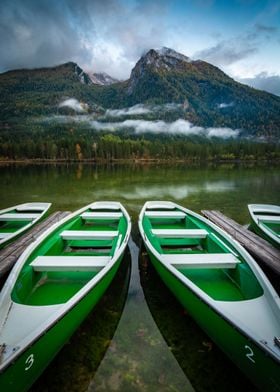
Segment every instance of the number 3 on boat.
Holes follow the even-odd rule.
[[[121,262],[131,231],[131,224],[129,215],[121,204],[117,202],[95,202],[72,214],[50,228],[39,238],[24,251],[8,278],[0,296],[0,391],[22,392],[28,389],[41,373],[99,300],[111,282]]]

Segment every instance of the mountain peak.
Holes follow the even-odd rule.
[[[152,72],[157,74],[162,73],[168,73],[173,71],[178,72],[184,72],[186,68],[188,68],[192,62],[192,60],[186,56],[175,51],[175,50],[165,47],[160,47],[162,48],[148,50],[139,60],[136,64],[131,73],[131,76],[129,80],[128,93],[131,94],[134,88],[138,81],[144,77],[147,72]]]
[[[160,47],[162,48],[151,49],[142,56],[140,60],[144,63],[148,65],[152,65],[156,68],[164,68],[168,70],[181,65],[183,63],[188,63],[192,62],[190,58],[172,49],[165,47]]]
[[[101,73],[93,73],[89,74],[89,75],[91,79],[94,84],[103,85],[111,85],[111,84],[119,82],[119,80],[112,77],[111,76],[104,72],[99,72]]]
[[[187,62],[191,62],[190,58],[174,50],[167,47],[160,47],[162,48],[154,49],[157,54],[164,57],[174,58],[175,59]]]

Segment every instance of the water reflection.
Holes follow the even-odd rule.
[[[125,302],[130,279],[131,261],[129,253],[127,252],[119,269],[111,285],[95,309],[86,319],[72,337],[55,358],[30,390],[32,392],[78,392],[86,390],[91,380],[93,375],[103,358],[109,346],[120,319]]]
[[[159,277],[151,263],[147,254],[142,246],[139,266],[140,270],[141,282],[148,306],[156,324],[182,369],[188,377],[196,391],[204,392],[215,391],[223,391],[232,392],[239,391],[256,392],[255,388],[245,377],[198,326],[194,321],[182,307],[173,295],[166,287]]]
[[[139,278],[138,264],[139,248],[131,239],[129,245],[132,258],[132,265],[131,280],[128,292],[127,300],[119,325],[109,349],[106,354],[87,391],[89,392],[102,391],[165,391],[192,392],[193,389],[186,376],[181,369],[159,332],[151,316],[144,297]]]
[[[164,183],[160,185],[151,185],[147,188],[145,184],[131,186],[130,189],[125,190],[120,184],[120,188],[111,188],[107,190],[102,189],[95,192],[97,198],[106,196],[107,197],[117,198],[120,197],[126,200],[147,200],[158,199],[159,195],[163,199],[169,199],[180,200],[186,198],[191,195],[202,192],[209,192],[213,193],[222,192],[228,192],[234,189],[236,186],[233,181],[214,181],[212,182],[206,181],[196,185],[188,184],[181,185],[169,184]]]

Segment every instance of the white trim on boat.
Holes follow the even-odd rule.
[[[262,312],[262,307],[265,305],[269,309],[270,315],[275,320],[271,325],[269,336],[270,339],[264,342],[262,334],[259,334],[254,326],[258,325],[257,323],[248,325],[245,319],[232,319],[232,308],[234,307],[230,301],[222,302],[224,301],[215,300],[207,294],[183,274],[174,266],[169,262],[165,262],[161,261],[161,254],[156,250],[150,242],[145,233],[142,223],[146,210],[146,205],[151,202],[146,202],[141,211],[139,217],[139,230],[147,248],[164,266],[171,273],[184,285],[188,287],[196,296],[202,300],[216,312],[229,322],[235,325],[240,331],[253,340],[266,351],[276,360],[280,363],[280,352],[279,347],[274,344],[274,336],[279,336],[280,314],[280,298],[272,286],[262,270],[246,250],[233,238],[223,230],[207,219],[198,214],[175,203],[174,206],[189,215],[195,217],[203,222],[223,237],[229,241],[235,250],[247,263],[257,278],[264,292],[261,302],[259,298],[243,301],[236,301],[243,306],[243,314],[248,314],[249,320],[251,317],[250,313],[251,309],[256,320]],[[273,327],[277,324],[277,328]]]
[[[253,204],[249,204],[248,207],[249,213],[251,218],[254,223],[259,229],[261,231],[273,241],[277,244],[280,245],[280,238],[278,234],[270,230],[265,224],[265,222],[270,223],[268,222],[275,223],[279,223],[280,211],[280,206],[275,205]],[[271,220],[265,220],[266,216],[264,215],[259,215],[260,213],[267,214]],[[270,214],[274,214],[274,216],[272,215],[268,215]],[[276,218],[276,220],[273,219]]]
[[[8,213],[6,214],[1,214],[0,217],[0,221],[32,221],[42,215],[40,214],[22,213]]]
[[[119,202],[113,202],[114,206],[112,209],[120,209],[127,221],[127,229],[125,237],[123,241],[110,260],[99,272],[68,301],[59,305],[49,306],[44,306],[44,308],[50,308],[49,314],[41,320],[36,320],[36,311],[42,307],[38,306],[20,305],[11,300],[11,291],[21,270],[27,259],[40,243],[54,231],[71,219],[83,213],[91,207],[95,205],[95,203],[86,206],[72,213],[53,225],[40,235],[40,237],[26,248],[14,266],[0,294],[0,337],[2,337],[3,327],[7,322],[7,314],[16,309],[14,313],[17,314],[18,305],[23,308],[30,309],[31,315],[33,311],[33,315],[28,318],[34,322],[31,329],[27,331],[22,330],[19,332],[25,335],[22,341],[20,337],[15,344],[21,343],[16,350],[11,353],[7,359],[3,358],[0,364],[0,372],[21,354],[30,345],[62,318],[74,306],[98,284],[119,259],[125,250],[128,242],[131,231],[131,219],[124,207]],[[6,339],[3,339],[4,344]],[[106,208],[110,209],[108,206]]]
[[[37,217],[33,219],[28,223],[24,226],[17,230],[9,233],[9,236],[2,238],[0,238],[0,245],[2,245],[16,237],[27,230],[43,217],[47,212],[49,209],[51,205],[51,203],[34,203],[30,202],[32,203],[26,203],[10,207],[0,211],[0,215],[5,215],[9,213],[9,215],[14,214],[12,211],[19,210],[23,209],[23,211],[32,211],[33,207],[35,208],[36,206],[36,210],[41,209],[42,211],[43,212],[37,214]]]
[[[280,214],[279,216],[267,215],[257,215],[255,214],[256,219],[258,219],[258,221],[272,222],[273,224],[273,222],[280,223]]]
[[[6,239],[14,233],[0,233],[0,241],[2,239]]]

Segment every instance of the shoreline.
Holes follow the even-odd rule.
[[[141,165],[150,164],[205,164],[213,163],[215,164],[224,163],[236,163],[240,164],[245,163],[267,163],[280,164],[280,159],[264,159],[266,158],[258,159],[202,159],[181,159],[177,158],[173,159],[147,158],[116,159],[42,159],[38,158],[36,159],[18,159],[14,160],[8,159],[0,159],[0,166],[7,164],[93,164],[97,165],[112,164],[137,164]]]

